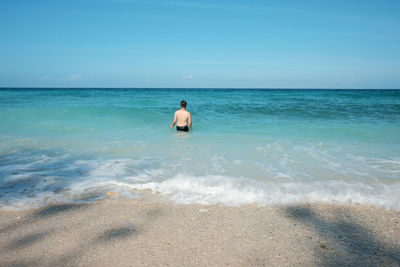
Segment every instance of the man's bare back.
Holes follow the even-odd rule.
[[[172,129],[176,123],[177,127],[177,130],[180,131],[188,131],[190,130],[188,129],[192,127],[192,123],[191,116],[190,112],[186,111],[186,106],[187,104],[185,100],[181,101],[181,109],[176,111],[174,115],[174,119],[171,127]]]

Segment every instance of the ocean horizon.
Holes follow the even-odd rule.
[[[368,91],[373,90],[377,91],[381,90],[383,91],[400,90],[400,88],[317,88],[295,88],[297,87],[289,88],[275,88],[253,87],[249,88],[245,87],[64,87],[66,86],[60,87],[9,87],[5,86],[0,88],[0,90],[70,90],[68,89],[77,90],[305,90],[309,91],[316,90],[331,90],[364,91]]]
[[[42,206],[55,202],[68,203],[90,202],[106,197],[108,191],[125,197],[140,198],[143,190],[150,190],[180,204],[198,203],[203,204],[242,205],[249,204],[270,205],[320,202],[329,203],[357,203],[400,210],[400,102],[400,91],[396,89],[370,89],[206,88],[0,88],[0,206],[9,210]],[[182,99],[187,101],[193,120],[193,129],[188,133],[179,133],[169,127]]]

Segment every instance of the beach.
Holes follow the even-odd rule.
[[[400,153],[400,90],[322,90],[138,89],[14,89],[0,89],[0,266],[277,266],[400,266]],[[182,99],[187,100],[194,127],[186,134],[170,128],[174,112]]]
[[[400,0],[366,1],[328,1],[136,0],[0,1],[0,267],[118,266],[258,266],[338,266],[400,266]]]
[[[219,205],[178,205],[152,194],[140,199],[113,198],[82,204],[54,204],[37,209],[21,210],[0,210],[0,266],[398,266],[400,262],[400,212],[355,204],[336,204],[316,203],[312,204],[268,206],[250,205],[231,207]]]

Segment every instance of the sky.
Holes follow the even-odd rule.
[[[172,88],[345,88],[400,89],[400,0],[395,0],[343,0],[287,1],[183,0],[179,1],[159,0],[48,0],[0,0],[0,87],[113,87]]]

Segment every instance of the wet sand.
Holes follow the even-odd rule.
[[[108,199],[89,204],[54,204],[43,208],[18,211],[0,210],[0,266],[197,266],[378,266],[400,266],[400,212],[353,204],[340,205],[328,204],[312,204],[296,206],[285,206],[267,207],[252,205],[238,207],[190,205],[176,205],[170,202],[160,202],[154,196],[141,199]]]

